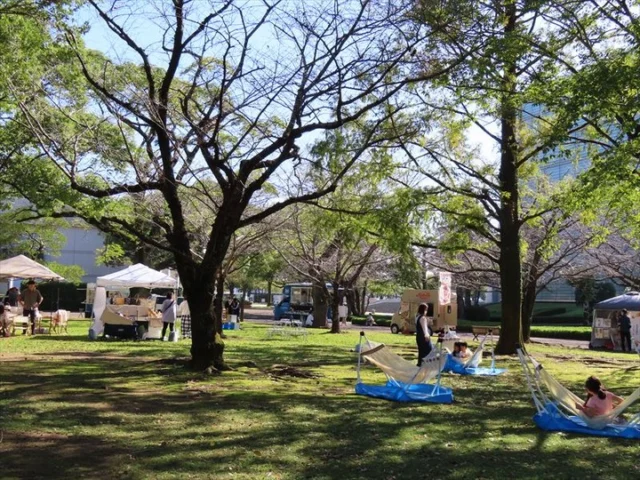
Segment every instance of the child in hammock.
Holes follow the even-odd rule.
[[[622,398],[606,390],[599,379],[594,376],[590,376],[585,383],[585,388],[587,392],[587,397],[583,405],[576,402],[576,408],[590,417],[594,417],[608,414],[624,400]]]
[[[460,346],[461,342],[455,342],[453,347],[453,351],[452,353],[453,357],[458,358],[460,353]]]
[[[472,356],[472,352],[468,347],[468,346],[467,342],[459,342],[459,346],[460,350],[458,356],[458,358],[466,360]]]

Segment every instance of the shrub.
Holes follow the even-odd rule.
[[[531,335],[533,337],[552,338],[559,339],[580,340],[589,341],[591,337],[591,333],[590,329],[582,327],[552,327],[548,328],[542,327],[538,327],[532,326]]]
[[[374,318],[376,322],[377,326],[384,326],[388,327],[391,323],[391,317],[385,316],[381,317],[374,315]],[[351,316],[350,319],[353,325],[365,325],[366,321],[366,317],[358,316]]]
[[[49,311],[54,311],[58,308],[76,312],[82,311],[84,307],[83,303],[86,297],[86,283],[77,284],[66,282],[43,282],[36,285],[44,298],[42,306],[42,310]]]

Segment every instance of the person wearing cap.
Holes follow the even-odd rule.
[[[40,292],[36,289],[36,285],[35,281],[31,280],[27,283],[27,288],[22,291],[19,300],[23,308],[23,316],[30,318],[32,336],[35,332],[35,325],[39,307],[43,300],[43,297]]]
[[[623,352],[631,352],[631,335],[630,337],[631,329],[631,322],[628,313],[627,309],[623,309],[621,314],[618,319],[618,325],[620,333],[622,348]]]

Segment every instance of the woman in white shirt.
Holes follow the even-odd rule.
[[[173,298],[173,293],[168,291],[166,298],[163,303],[161,308],[162,314],[163,327],[162,334],[163,340],[166,340],[165,334],[168,326],[170,327],[170,331],[173,332],[176,319],[176,314],[177,310],[175,301]]]

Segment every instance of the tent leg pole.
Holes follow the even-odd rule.
[[[436,395],[440,394],[439,393],[440,384],[441,380],[442,362],[442,344],[441,342],[439,346],[438,365],[438,370],[436,386],[434,393]]]
[[[360,373],[361,368],[362,348],[362,341],[364,337],[364,332],[360,332],[360,335],[358,347],[358,352],[357,373],[357,383],[361,383],[361,377]]]
[[[492,357],[491,366],[491,371],[494,372],[495,372],[495,344],[493,335],[493,331],[491,331],[491,342],[492,348],[491,353]]]

